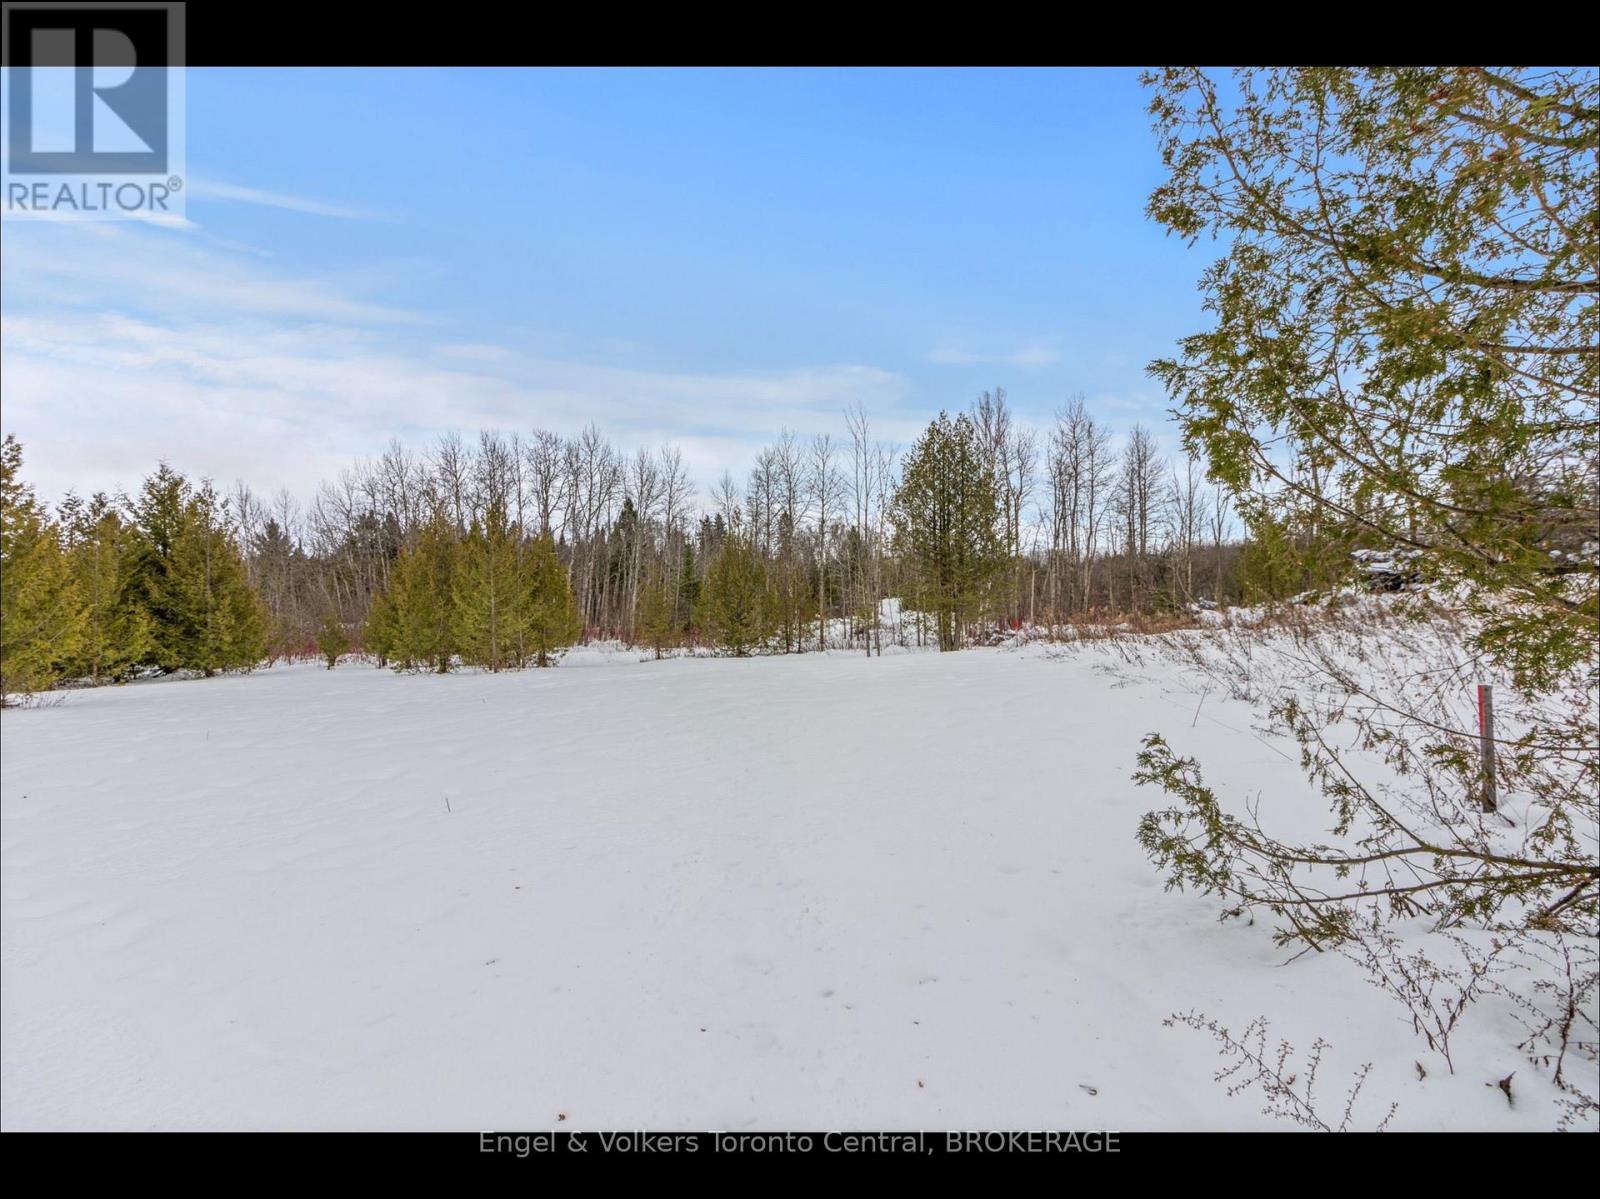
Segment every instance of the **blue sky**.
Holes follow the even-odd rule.
[[[1185,248],[1142,215],[1162,170],[1134,70],[636,71],[191,69],[187,77],[188,224],[7,222],[4,231],[4,428],[24,439],[31,476],[44,494],[134,484],[161,457],[185,472],[308,495],[319,479],[396,437],[423,446],[444,428],[576,429],[591,418],[622,446],[680,443],[704,494],[723,467],[742,477],[756,448],[781,430],[843,433],[842,407],[861,402],[885,436],[906,442],[937,409],[965,407],[981,389],[1003,385],[1023,416],[1041,423],[1077,392],[1114,426],[1165,422],[1166,401],[1142,368],[1202,322],[1195,282],[1215,247]]]

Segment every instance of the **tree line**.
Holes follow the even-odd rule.
[[[265,498],[241,483],[227,496],[162,464],[134,495],[69,495],[52,512],[21,479],[21,445],[5,439],[3,680],[8,693],[38,690],[62,680],[119,681],[143,670],[218,672],[289,658],[360,651],[399,669],[449,670],[456,661],[493,670],[550,665],[565,646],[599,637],[650,647],[658,656],[679,645],[711,646],[736,654],[845,646],[881,654],[884,636],[956,650],[984,629],[1038,626],[1286,595],[1334,576],[1342,562],[1327,529],[1292,529],[1244,516],[1249,537],[1238,540],[1232,496],[1192,457],[1163,458],[1151,430],[1137,425],[1122,442],[1077,398],[1044,430],[1023,424],[998,388],[954,416],[942,412],[905,451],[875,436],[864,410],[845,413],[846,438],[786,432],[759,452],[743,483],[725,471],[701,503],[678,448],[622,452],[593,425],[576,434],[482,432],[474,444],[451,432],[421,453],[395,441],[378,458],[354,463],[303,505],[286,490]],[[909,615],[885,629],[886,599]]]

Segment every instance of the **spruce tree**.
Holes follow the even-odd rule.
[[[583,625],[564,569],[551,536],[547,531],[537,539],[527,552],[525,562],[528,586],[527,645],[533,654],[536,667],[552,666],[556,652],[576,643],[582,635]]]
[[[61,543],[60,532],[20,476],[22,446],[9,434],[0,445],[0,703],[9,694],[42,690],[52,685],[81,650],[86,616],[76,588],[70,563]]]

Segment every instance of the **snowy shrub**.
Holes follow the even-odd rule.
[[[1136,835],[1171,889],[1194,889],[1223,899],[1225,917],[1263,910],[1274,919],[1278,944],[1345,955],[1404,1008],[1415,1032],[1456,1071],[1450,1036],[1480,999],[1495,994],[1518,1010],[1529,1035],[1519,1048],[1561,1089],[1571,1119],[1596,1116],[1596,963],[1593,942],[1600,929],[1600,770],[1594,684],[1582,669],[1568,671],[1557,689],[1530,693],[1490,666],[1473,641],[1474,624],[1423,598],[1398,597],[1303,613],[1290,621],[1155,638],[1155,652],[1188,664],[1224,692],[1264,704],[1274,729],[1297,739],[1303,771],[1328,803],[1334,821],[1325,840],[1289,840],[1267,831],[1256,805],[1239,808],[1206,784],[1196,760],[1178,755],[1158,733],[1146,737],[1134,779],[1166,792],[1171,804],[1143,816]],[[1494,762],[1499,803],[1485,811],[1478,734],[1469,705],[1478,678],[1501,684]],[[1418,941],[1395,930],[1424,929]]]
[[[1369,1062],[1360,1067],[1344,1096],[1342,1110],[1335,1124],[1332,1116],[1321,1109],[1315,1087],[1328,1043],[1318,1038],[1302,1063],[1296,1066],[1293,1044],[1283,1040],[1268,1048],[1268,1020],[1258,1016],[1237,1036],[1213,1019],[1193,1012],[1173,1015],[1164,1022],[1167,1026],[1181,1025],[1210,1034],[1217,1041],[1226,1064],[1215,1073],[1216,1081],[1225,1085],[1230,1098],[1255,1088],[1264,1099],[1263,1114],[1287,1120],[1313,1131],[1334,1132],[1352,1131],[1356,1110],[1372,1067]],[[1398,1110],[1398,1104],[1392,1102],[1371,1130],[1384,1131]]]

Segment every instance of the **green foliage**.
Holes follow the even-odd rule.
[[[124,600],[141,606],[151,618],[154,662],[166,671],[197,670],[209,676],[221,670],[248,670],[257,664],[265,653],[264,617],[259,600],[250,585],[226,505],[207,481],[196,489],[164,463],[145,483],[131,513],[135,534],[128,548],[123,571]]]
[[[711,563],[701,595],[697,622],[713,643],[728,649],[736,656],[743,656],[765,644],[777,629],[776,606],[764,562],[744,536],[729,534]]]
[[[152,624],[152,662],[167,672],[183,668],[188,617],[178,608],[168,580],[177,546],[184,534],[190,495],[189,486],[182,476],[163,463],[142,485],[140,495],[131,503],[129,517],[135,533],[127,548],[127,561],[123,571],[124,585],[128,600],[149,614]]]
[[[992,584],[1008,561],[1002,530],[1002,514],[993,476],[980,451],[978,434],[970,418],[963,414],[952,420],[943,411],[910,450],[890,512],[897,547],[916,576],[921,603],[935,618],[940,650],[960,649],[966,625],[980,614]]]
[[[398,619],[391,588],[375,594],[369,608],[367,620],[362,630],[362,643],[365,649],[375,657],[379,667],[387,666],[395,655],[398,642]]]
[[[48,689],[82,650],[86,616],[76,588],[70,562],[62,546],[60,533],[20,476],[22,447],[9,435],[0,446],[0,696]]]
[[[701,582],[694,543],[691,539],[684,544],[677,608],[679,627],[685,635],[692,635],[696,631],[695,618],[699,608]]]
[[[329,670],[334,669],[340,657],[349,649],[350,641],[344,625],[335,613],[330,612],[319,625],[316,636],[318,650],[325,660]]]
[[[119,681],[150,658],[156,645],[154,619],[132,596],[127,573],[137,532],[127,524],[105,494],[96,494],[86,507],[71,499],[64,506],[64,516],[76,589],[86,609],[83,645],[68,669],[72,674],[96,681]]]
[[[442,511],[420,530],[412,544],[404,550],[394,564],[381,627],[375,630],[386,645],[386,656],[397,670],[430,669],[440,674],[450,671],[455,651],[451,605],[452,583],[458,553],[453,531]]]
[[[666,650],[678,644],[681,636],[681,626],[678,614],[675,590],[658,565],[652,568],[646,579],[641,599],[639,628],[646,645],[652,648],[656,659],[660,660]]]
[[[534,592],[520,551],[518,534],[492,513],[485,529],[475,525],[459,548],[457,566],[452,577],[452,617],[455,643],[464,662],[496,671],[521,665]]]
[[[527,646],[537,667],[550,667],[560,651],[578,642],[583,632],[583,624],[567,575],[551,535],[546,531],[527,550],[526,566],[529,599],[527,629]]]
[[[174,635],[178,667],[199,670],[208,676],[222,670],[246,670],[256,665],[265,654],[264,619],[260,604],[247,579],[245,565],[229,525],[226,506],[207,481],[193,493],[163,581],[169,611],[176,612],[180,625]]]
[[[1303,522],[1298,529],[1270,506],[1247,504],[1240,511],[1250,535],[1238,557],[1238,582],[1246,604],[1271,604],[1308,591],[1322,591],[1350,572],[1346,538],[1324,530],[1307,530]]]
[[[1352,912],[1339,904],[1303,905],[1297,902],[1291,867],[1306,861],[1309,851],[1282,846],[1223,810],[1214,793],[1203,782],[1195,760],[1177,757],[1159,734],[1146,736],[1133,780],[1165,790],[1179,802],[1168,808],[1147,813],[1140,820],[1136,839],[1156,866],[1166,872],[1166,890],[1193,888],[1203,894],[1220,896],[1233,901],[1222,917],[1238,916],[1254,906],[1263,906],[1284,921],[1274,936],[1279,945],[1301,939],[1316,947],[1337,944],[1349,935]]]
[[[1600,120],[1600,74],[1592,68],[1500,71],[1472,68],[1247,69],[1236,73],[1230,99],[1201,69],[1175,68],[1148,77],[1168,178],[1150,197],[1149,214],[1191,242],[1204,232],[1229,239],[1229,249],[1201,281],[1214,327],[1182,340],[1180,356],[1150,366],[1175,400],[1187,447],[1207,457],[1211,474],[1294,528],[1293,513],[1316,512],[1381,546],[1420,549],[1427,578],[1468,582],[1467,601],[1482,624],[1478,644],[1531,691],[1592,656],[1600,563],[1591,549],[1600,513],[1594,464],[1599,457],[1600,224],[1595,218]]]
[[[1408,553],[1474,651],[1376,694],[1370,678],[1402,637],[1396,627],[1358,669],[1299,629],[1293,661],[1316,677],[1307,694],[1340,697],[1316,712],[1290,697],[1273,710],[1301,743],[1303,769],[1329,802],[1345,845],[1290,845],[1223,811],[1192,760],[1177,758],[1159,737],[1147,738],[1135,780],[1162,788],[1177,802],[1143,818],[1138,839],[1172,886],[1194,886],[1279,917],[1278,937],[1321,948],[1354,937],[1381,946],[1383,916],[1427,914],[1439,929],[1469,924],[1594,936],[1600,884],[1592,849],[1598,760],[1591,685],[1574,682],[1593,663],[1600,584],[1600,408],[1600,227],[1595,207],[1600,129],[1600,70],[1490,68],[1242,69],[1226,89],[1195,68],[1147,76],[1168,178],[1151,196],[1148,213],[1190,242],[1209,232],[1228,247],[1201,279],[1212,327],[1182,340],[1179,355],[1150,365],[1173,399],[1187,445],[1236,496],[1253,536],[1240,565],[1250,597],[1271,599],[1330,577],[1353,544]],[[1505,668],[1527,708],[1494,748],[1500,793],[1525,797],[1539,814],[1517,849],[1500,821],[1471,810],[1481,786],[1477,739],[1443,698],[1469,657]],[[1368,788],[1325,726],[1343,718],[1357,726],[1356,748],[1379,754],[1394,778]]]

